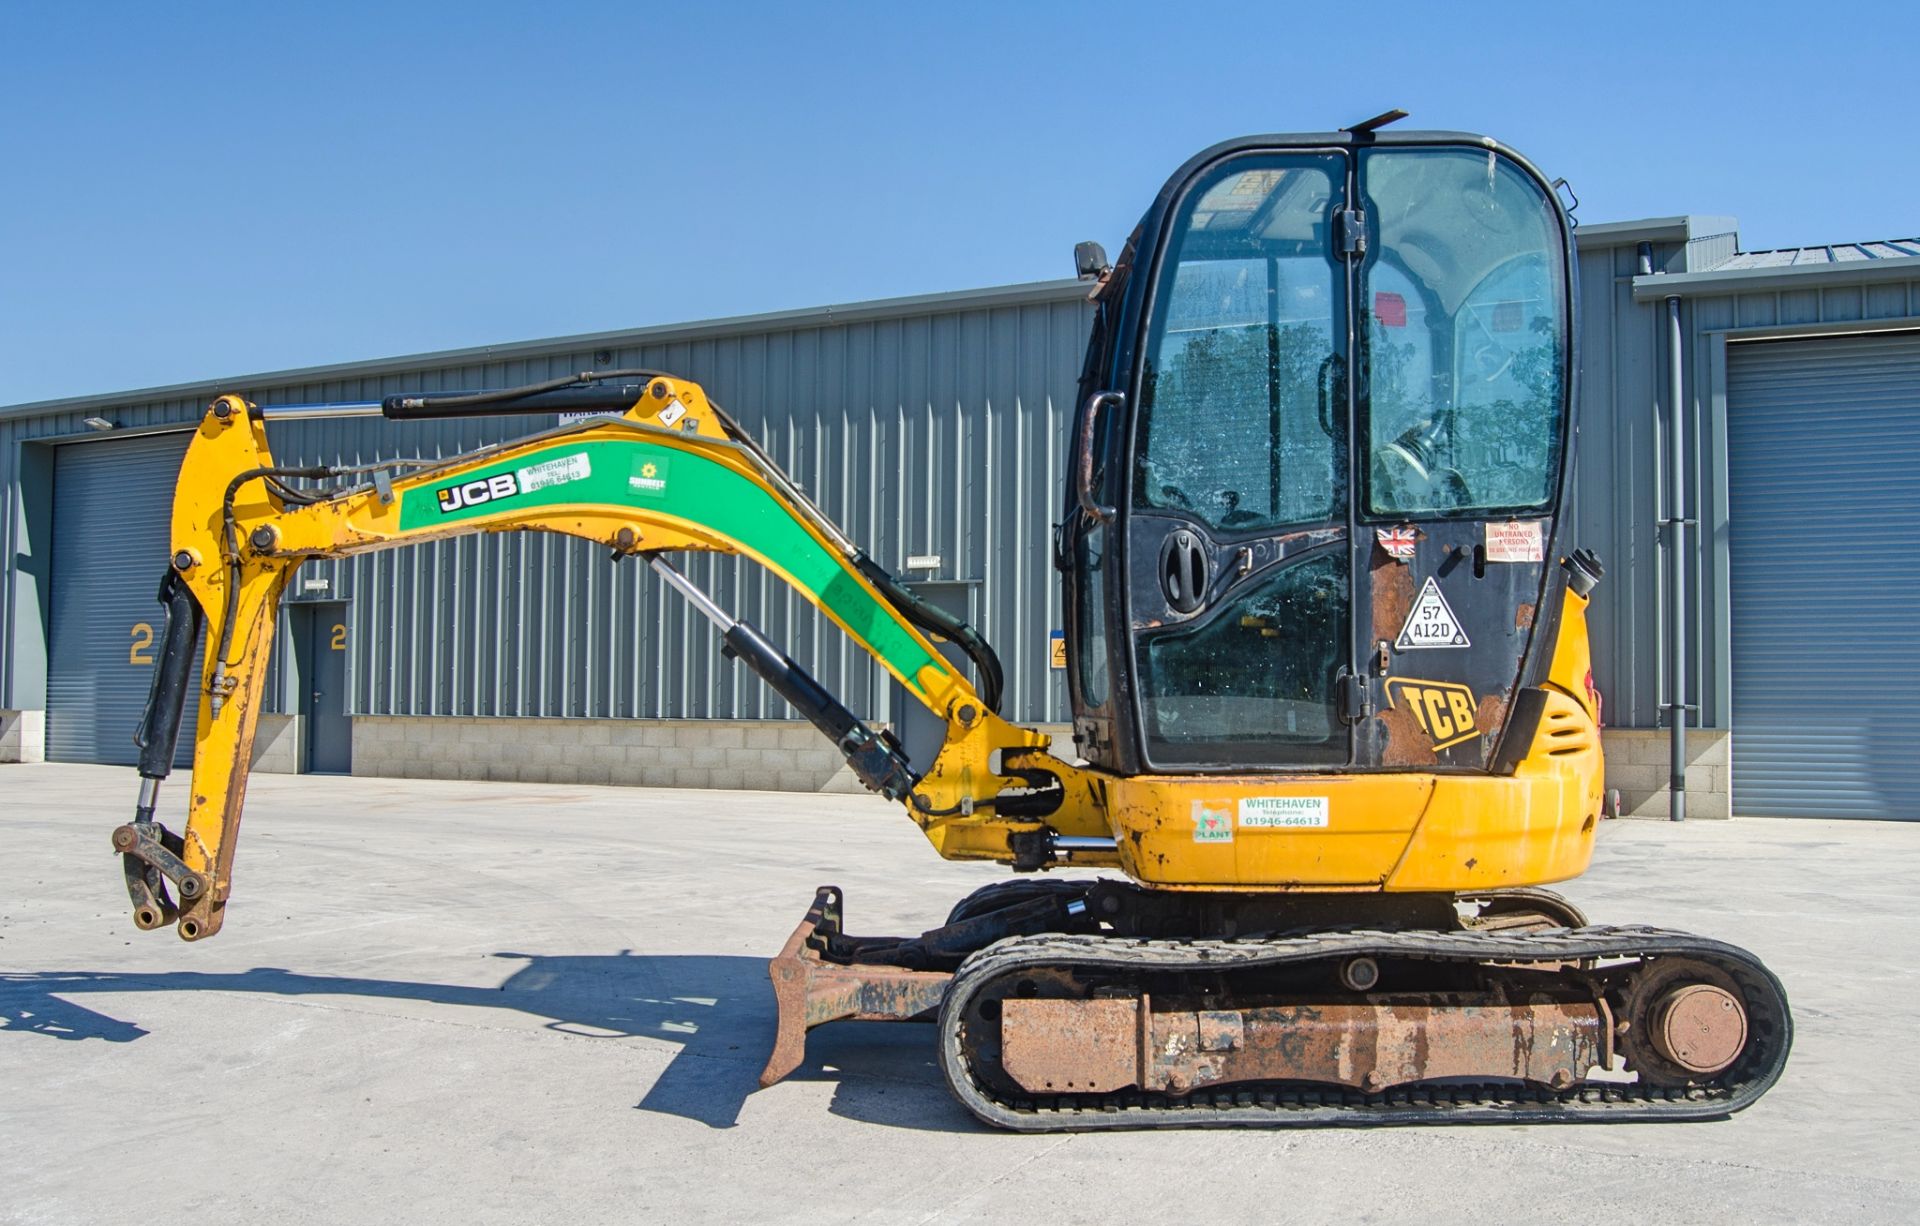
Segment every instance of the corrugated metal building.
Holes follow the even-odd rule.
[[[1692,704],[1688,812],[1815,812],[1920,817],[1920,769],[1877,752],[1865,729],[1920,710],[1914,694],[1863,696],[1840,680],[1859,665],[1873,619],[1920,602],[1920,568],[1900,525],[1920,500],[1920,244],[1906,242],[1740,254],[1732,219],[1688,216],[1580,228],[1584,415],[1577,537],[1609,563],[1595,611],[1597,680],[1607,698],[1609,771],[1630,809],[1665,810],[1667,702]],[[365,400],[392,392],[502,386],[606,364],[666,368],[703,382],[873,556],[905,572],[909,556],[938,557],[938,566],[906,572],[934,599],[975,619],[1007,660],[1011,716],[1050,724],[1069,716],[1046,642],[1060,615],[1047,533],[1059,512],[1068,426],[1088,314],[1079,282],[1062,281],[409,357],[0,409],[0,474],[8,564],[0,597],[0,756],[130,761],[127,739],[147,680],[139,634],[164,557],[165,497],[185,434],[215,390],[241,391],[263,405]],[[845,786],[836,757],[754,680],[721,660],[710,630],[636,566],[614,566],[585,543],[532,535],[461,539],[308,568],[283,634],[261,765],[266,769],[345,768],[366,773],[773,787]],[[696,558],[693,577],[779,640],[862,715],[890,718],[885,677],[751,563]],[[531,418],[412,424],[361,418],[275,422],[269,430],[276,457],[294,463],[448,455],[552,424]],[[1667,457],[1667,298],[1680,300],[1685,495],[1688,664],[1677,695],[1667,669],[1669,594],[1664,546],[1674,484]],[[1896,645],[1868,674],[1920,676],[1920,655]],[[350,721],[350,746],[327,742],[328,708]]]
[[[1594,612],[1596,673],[1607,699],[1609,776],[1633,805],[1665,811],[1666,704],[1691,706],[1687,810],[1690,815],[1759,814],[1920,818],[1920,759],[1886,751],[1886,730],[1920,717],[1920,695],[1899,679],[1920,676],[1920,647],[1887,632],[1920,598],[1920,542],[1902,527],[1920,507],[1920,243],[1913,240],[1740,253],[1732,218],[1691,216],[1580,229],[1584,415],[1578,509],[1579,539],[1600,550],[1610,566]],[[1676,502],[1667,428],[1677,407],[1683,428],[1682,481],[1685,671],[1669,676],[1672,595],[1666,549]],[[1667,300],[1679,303],[1681,396],[1670,404]]]
[[[0,489],[6,490],[7,557],[0,701],[16,757],[40,742],[53,759],[131,762],[130,736],[150,673],[154,587],[165,563],[166,505],[188,432],[217,390],[241,391],[261,405],[367,401],[393,392],[515,385],[591,367],[652,367],[699,380],[854,538],[913,580],[927,596],[975,619],[1006,660],[1008,714],[1027,721],[1064,721],[1065,686],[1048,666],[1048,633],[1060,614],[1048,536],[1064,474],[1062,450],[1089,318],[1084,286],[1070,280],[357,363],[0,410]],[[517,534],[450,541],[305,567],[282,636],[262,750],[267,769],[311,767],[310,666],[343,643],[354,770],[814,787],[835,780],[839,758],[805,726],[788,735],[763,723],[787,709],[754,678],[722,660],[711,628],[638,565],[610,566],[605,551],[568,538]],[[863,716],[890,719],[886,676],[777,581],[742,559],[689,558],[688,574],[770,634]],[[552,415],[406,424],[357,417],[273,422],[268,433],[277,461],[296,464],[449,455],[553,426]],[[699,722],[666,730],[605,727],[637,720]],[[520,726],[519,720],[570,720],[563,731]],[[939,557],[938,565],[906,570],[908,557]],[[329,642],[307,651],[314,629]]]

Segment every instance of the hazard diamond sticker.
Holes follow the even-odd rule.
[[[1470,641],[1441,592],[1434,577],[1429,576],[1426,580],[1395,643],[1395,649],[1400,651],[1429,648],[1470,647]]]

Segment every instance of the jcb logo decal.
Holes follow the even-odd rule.
[[[1442,749],[1471,739],[1479,733],[1476,723],[1476,703],[1470,690],[1463,684],[1391,677],[1386,683],[1389,699],[1394,708],[1408,711],[1423,730],[1433,738],[1435,750]]]
[[[440,511],[446,513],[515,495],[520,492],[515,476],[511,471],[487,478],[470,481],[462,484],[439,488],[435,491]]]

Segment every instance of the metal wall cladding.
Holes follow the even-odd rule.
[[[1007,660],[1010,715],[1027,720],[1067,719],[1065,689],[1046,661],[1046,635],[1060,616],[1047,532],[1061,505],[1074,386],[1089,318],[1082,287],[1067,282],[807,313],[801,322],[733,321],[511,347],[511,361],[478,354],[356,365],[310,377],[231,383],[264,404],[363,400],[394,392],[506,386],[606,364],[655,366],[702,381],[877,559],[899,572],[908,554],[939,554],[943,566],[923,578],[972,582],[982,627]],[[353,599],[355,713],[750,718],[789,713],[756,681],[720,659],[710,631],[633,564],[610,565],[599,550],[560,538],[531,535],[447,541],[307,568],[303,576],[327,580],[326,597]],[[1652,728],[1663,724],[1666,578],[1659,521],[1667,514],[1665,306],[1632,301],[1636,243],[1598,237],[1580,247],[1582,432],[1571,544],[1597,549],[1609,568],[1591,609],[1596,673],[1610,725]],[[1700,727],[1728,727],[1730,715],[1726,342],[1754,330],[1851,326],[1920,316],[1920,282],[1883,282],[1686,298],[1683,309],[1686,379],[1682,408],[1691,434],[1689,585],[1695,595],[1686,690]],[[32,538],[22,499],[22,441],[90,437],[81,417],[102,414],[125,431],[197,422],[212,386],[176,398],[0,419],[0,531],[9,561],[0,617],[0,707],[41,706],[44,660],[21,648],[23,624],[46,617],[48,541]],[[892,718],[884,679],[831,627],[748,562],[695,558],[689,572],[779,640],[868,717]],[[546,417],[420,423],[355,418],[277,422],[269,430],[278,457],[294,463],[449,455],[551,426]],[[1718,236],[1654,244],[1654,267],[1678,272],[1717,261],[1730,242]],[[272,694],[287,685],[277,660]]]
[[[628,343],[603,335],[521,358],[247,388],[260,405],[364,401],[401,391],[502,387],[604,366],[656,368],[699,381],[874,559],[901,574],[908,554],[938,554],[941,567],[905,577],[973,584],[980,626],[1007,664],[1006,714],[1027,721],[1067,720],[1065,684],[1049,666],[1047,638],[1061,614],[1049,543],[1066,473],[1066,439],[1091,310],[1075,283],[913,301],[895,314],[874,303],[842,323],[813,311],[806,326],[726,325],[654,330]],[[292,594],[351,601],[351,714],[743,719],[792,716],[785,703],[721,655],[715,630],[635,562],[610,563],[604,547],[532,532],[431,543],[303,567]],[[864,717],[891,720],[886,674],[768,572],[741,558],[689,556],[684,569],[726,607],[760,627]],[[268,436],[277,461],[296,464],[449,456],[553,426],[549,415],[405,423],[360,417],[272,421]],[[125,428],[197,420],[206,402],[200,398],[100,412]],[[0,453],[10,462],[22,434],[83,431],[74,414],[0,422]],[[286,670],[277,663],[270,691],[286,710]]]
[[[1920,519],[1920,331],[1737,344],[1727,353],[1734,811],[1747,815],[1920,819],[1920,762],[1902,733],[1920,723],[1920,638],[1902,631],[1920,605],[1920,536],[1909,527]]]
[[[1665,436],[1668,426],[1666,308],[1663,302],[1635,303],[1631,286],[1639,263],[1636,243],[1580,249],[1581,430],[1572,545],[1597,549],[1608,569],[1590,611],[1596,684],[1603,693],[1609,726],[1664,727],[1669,687],[1666,604],[1669,587],[1661,521],[1669,515],[1670,476],[1665,470]],[[1757,332],[1875,325],[1920,316],[1920,282],[1887,281],[1857,285],[1690,296],[1682,300],[1683,412],[1690,456],[1684,512],[1689,519],[1687,557],[1690,615],[1684,697],[1699,708],[1690,721],[1700,728],[1730,727],[1732,676],[1728,646],[1730,601],[1727,355],[1730,343]],[[1654,266],[1683,272],[1698,251],[1720,259],[1719,237],[1690,244],[1654,243]]]
[[[1660,419],[1654,407],[1665,396],[1665,314],[1633,302],[1631,282],[1638,269],[1637,245],[1628,244],[1579,251],[1580,434],[1576,442],[1577,459],[1572,532],[1567,544],[1596,550],[1607,570],[1589,611],[1595,681],[1604,698],[1604,717],[1610,725],[1655,727],[1664,678],[1661,666],[1663,576],[1657,522],[1664,504]],[[1656,245],[1656,266],[1680,256],[1678,243]]]
[[[4,549],[5,569],[0,572],[0,707],[37,709],[45,706],[50,625],[53,611],[54,553],[53,509],[57,447],[34,444],[73,439],[76,446],[123,437],[125,432],[196,420],[204,404],[196,402],[191,408],[182,403],[132,405],[107,414],[124,429],[121,436],[104,436],[89,429],[81,419],[102,412],[96,408],[0,420],[0,549]],[[150,598],[166,565],[164,525],[160,533],[163,552],[138,566],[142,574],[137,583]]]

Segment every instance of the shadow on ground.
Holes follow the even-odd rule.
[[[763,959],[692,955],[638,955],[625,951],[612,955],[552,956],[506,953],[493,955],[526,963],[495,988],[299,973],[271,967],[231,973],[181,972],[134,973],[74,972],[0,973],[0,1033],[29,1034],[71,1041],[132,1042],[150,1033],[138,1024],[74,1002],[87,994],[229,992],[288,997],[321,996],[409,1000],[488,1009],[510,1009],[545,1020],[545,1029],[588,1038],[664,1040],[679,1045],[673,1059],[636,1108],[678,1116],[719,1128],[733,1127],[772,1046],[776,1008]],[[934,1035],[931,1026],[848,1022],[817,1030],[809,1037],[807,1061],[788,1079],[833,1081],[833,1112],[866,1122],[945,1131],[973,1127],[970,1117],[947,1095],[934,1062]]]

